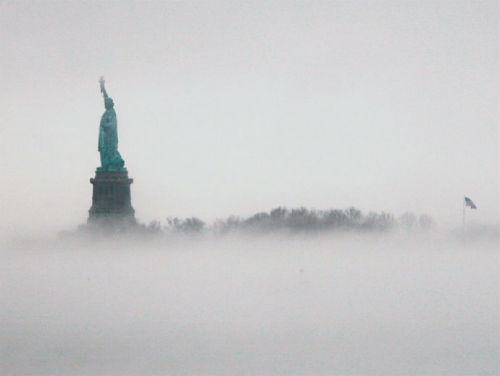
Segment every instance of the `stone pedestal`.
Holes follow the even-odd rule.
[[[92,226],[107,227],[128,226],[136,224],[135,215],[135,211],[131,204],[131,199],[130,186],[133,182],[133,179],[129,179],[127,171],[96,171],[96,177],[89,180],[93,187],[92,206],[89,211],[88,225]]]

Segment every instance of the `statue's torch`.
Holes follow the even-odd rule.
[[[105,92],[104,83],[105,83],[104,76],[101,76],[99,81],[101,90],[101,93],[104,93]]]

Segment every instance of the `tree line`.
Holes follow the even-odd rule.
[[[361,231],[389,231],[395,228],[429,230],[434,224],[433,218],[425,214],[419,215],[407,211],[396,219],[392,214],[384,212],[370,212],[366,214],[354,207],[350,207],[344,210],[339,209],[323,210],[313,210],[303,207],[291,209],[284,207],[278,207],[266,212],[260,212],[246,218],[235,216],[215,220],[210,226],[199,218],[193,217],[183,219],[175,217],[167,217],[165,225],[156,220],[151,222],[146,228],[148,232],[160,234],[200,234],[210,232],[217,235],[222,235],[232,233],[270,233],[277,232],[286,233],[323,232],[340,230]]]

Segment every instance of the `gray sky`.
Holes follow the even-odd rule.
[[[482,223],[498,223],[500,198],[499,137],[499,3],[495,1],[451,1],[205,2],[3,1],[0,5],[1,69],[0,101],[1,143],[1,228],[2,232],[68,229],[86,221],[91,202],[92,187],[89,181],[99,163],[97,148],[98,125],[104,108],[97,80],[104,74],[109,95],[114,99],[119,123],[119,148],[133,179],[132,200],[138,219],[146,222],[171,216],[197,216],[207,221],[235,214],[245,216],[279,206],[325,209],[354,205],[365,212],[384,210],[398,215],[407,210],[432,215],[440,224],[459,225],[462,219],[462,195],[467,195],[478,205],[478,211],[467,210],[468,219]]]

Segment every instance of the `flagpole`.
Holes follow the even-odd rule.
[[[465,201],[465,197],[464,195],[463,204],[463,229],[465,232],[465,210],[466,206]]]

